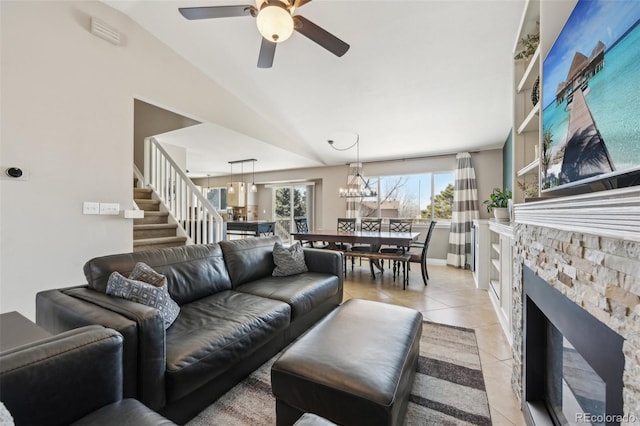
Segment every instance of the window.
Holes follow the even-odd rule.
[[[369,178],[370,186],[378,188],[378,196],[363,199],[359,204],[360,217],[378,217],[389,218],[398,217],[415,219],[416,223],[427,223],[433,220],[450,220],[452,216],[452,211],[455,176],[453,172],[431,173],[418,175],[386,176]]]
[[[303,184],[291,186],[281,186],[273,187],[273,216],[276,222],[276,233],[282,240],[286,241],[290,240],[290,233],[295,231],[295,224],[294,219],[307,218],[309,227],[312,230],[313,222],[310,212],[313,211],[312,201],[313,197],[313,185]]]
[[[217,188],[209,188],[206,192],[206,198],[212,205],[216,210],[226,210],[227,206],[226,187]]]

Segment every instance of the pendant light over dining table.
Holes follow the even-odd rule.
[[[332,148],[338,151],[347,151],[356,146],[356,163],[349,163],[349,174],[347,180],[347,188],[339,188],[339,196],[342,198],[358,198],[375,197],[378,193],[377,189],[370,186],[369,181],[362,176],[362,164],[359,157],[359,134],[356,134],[356,141],[351,145],[344,148],[337,148],[332,140],[327,141]]]

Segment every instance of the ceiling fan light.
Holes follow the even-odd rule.
[[[256,19],[257,26],[259,31],[264,38],[270,41],[278,43],[287,40],[293,32],[294,28],[294,23],[290,12],[283,7],[277,4],[269,4],[261,9]]]

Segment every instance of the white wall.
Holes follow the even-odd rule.
[[[280,143],[288,137],[272,127],[250,108],[240,102],[122,14],[99,2],[87,1],[4,1],[0,2],[1,26],[1,97],[2,119],[0,154],[0,165],[19,166],[29,171],[28,182],[0,180],[0,312],[17,310],[33,319],[35,315],[35,294],[41,290],[85,283],[82,267],[88,259],[105,254],[132,251],[132,222],[116,216],[86,216],[81,214],[83,201],[115,202],[128,209],[132,201],[132,183],[134,98],[141,99],[203,121],[213,122],[271,143]],[[90,16],[96,17],[123,32],[124,45],[114,46],[92,35],[89,31]]]
[[[183,128],[198,124],[199,122],[136,99],[134,102],[134,162],[140,171],[144,172],[144,140],[148,137]],[[186,150],[184,150],[184,162],[177,162],[184,170],[186,167]],[[171,152],[172,155],[176,152]]]
[[[345,186],[347,178],[347,166],[334,166],[328,167],[299,169],[256,174],[256,182],[275,182],[312,181],[316,183],[316,200],[315,223],[316,229],[334,229],[338,217],[344,217],[346,209],[346,201],[338,196],[338,188]],[[383,175],[397,175],[453,171],[456,166],[455,156],[440,156],[436,157],[399,161],[389,161],[364,164],[365,173],[370,176]],[[482,203],[488,196],[494,187],[502,187],[502,149],[495,149],[472,154],[472,163],[476,172],[481,218],[490,217]],[[429,258],[446,259],[449,240],[449,228],[437,226],[432,237],[429,253]],[[259,184],[258,203],[259,219],[272,220],[272,191]],[[212,177],[210,181],[212,186],[224,186],[229,177]],[[195,184],[206,186],[207,179],[196,179]]]

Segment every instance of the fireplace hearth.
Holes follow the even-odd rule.
[[[552,424],[559,425],[574,424],[619,425],[623,417],[623,373],[624,369],[623,338],[570,300],[525,266],[523,270],[524,300],[524,405],[525,417],[530,425]]]

